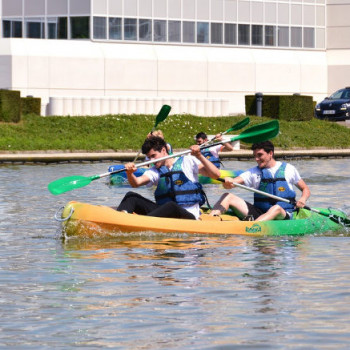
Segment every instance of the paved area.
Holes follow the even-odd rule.
[[[138,152],[93,152],[89,153],[79,152],[24,152],[22,153],[0,153],[0,163],[17,163],[21,164],[30,163],[43,163],[47,164],[51,163],[84,162],[104,162],[111,161],[109,162],[121,161],[119,162],[132,161]],[[324,149],[302,150],[280,150],[276,149],[275,154],[277,158],[285,158],[289,159],[296,158],[333,158],[350,157],[350,149]],[[242,160],[252,159],[252,152],[249,150],[237,150],[230,152],[224,152],[220,154],[223,159]],[[141,161],[144,159],[141,155],[137,161]],[[182,150],[174,150],[178,152]]]

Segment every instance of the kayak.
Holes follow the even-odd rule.
[[[109,181],[110,185],[123,185],[128,184],[126,172],[124,171],[123,171],[118,173],[110,175]],[[235,171],[231,170],[224,170],[220,169],[220,177],[222,178],[227,177],[231,177],[233,178],[239,176],[243,171],[239,170]],[[218,181],[211,178],[200,175],[199,176],[199,182],[202,184],[219,184],[222,183]],[[108,172],[113,172],[119,170],[124,169],[124,165],[113,165],[108,168]],[[136,172],[134,173],[137,177],[142,175],[149,168],[139,167],[141,168],[137,168]]]
[[[198,234],[215,234],[261,236],[273,236],[313,234],[341,230],[344,226],[326,216],[304,209],[294,212],[294,220],[274,220],[261,222],[255,221],[241,221],[237,217],[230,215],[222,215],[219,217],[212,217],[205,213],[201,215],[200,220],[191,220],[153,217],[126,213],[117,211],[113,208],[101,205],[93,205],[81,202],[71,201],[65,207],[61,208],[61,216],[56,212],[56,219],[62,222],[64,236],[69,237],[100,238],[112,236],[120,236],[126,233],[139,232],[177,233]],[[325,212],[337,215],[342,218],[346,218],[345,214],[338,210],[319,208]]]

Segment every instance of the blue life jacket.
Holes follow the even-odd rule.
[[[180,157],[174,164],[171,171],[165,165],[158,169],[160,176],[155,193],[155,197],[156,203],[160,205],[170,201],[174,201],[181,206],[185,205],[188,206],[199,203],[199,205],[205,204],[205,198],[202,186],[199,182],[193,182],[189,180],[182,170],[183,157]]]
[[[294,190],[291,190],[285,178],[285,170],[287,163],[283,162],[273,178],[271,174],[267,169],[260,169],[261,173],[261,178],[260,185],[258,189],[261,191],[281,197],[292,201],[293,203],[295,200],[296,194]],[[255,193],[254,196],[254,206],[255,206],[265,212],[269,210],[273,205],[277,204],[288,212],[292,212],[295,206],[292,204],[280,201]]]
[[[206,158],[210,161],[219,169],[220,169],[221,163],[220,164],[220,159],[212,154],[210,151],[210,146],[209,148],[205,148],[201,150],[201,152],[205,158]]]

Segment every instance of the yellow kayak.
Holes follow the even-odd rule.
[[[93,205],[80,202],[70,201],[62,210],[60,217],[56,215],[56,219],[62,222],[63,229],[63,233],[65,237],[77,236],[86,238],[90,238],[116,236],[127,233],[138,232],[186,233],[191,234],[215,234],[261,236],[298,235],[320,233],[330,231],[340,230],[344,227],[326,216],[303,209],[294,214],[294,220],[277,220],[260,222],[254,221],[241,221],[236,217],[229,215],[222,215],[219,217],[212,217],[207,214],[202,214],[199,220],[190,220],[153,217],[119,212],[110,207],[99,205]],[[332,209],[332,213],[344,217],[345,213]]]

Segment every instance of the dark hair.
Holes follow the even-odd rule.
[[[168,154],[166,141],[160,137],[156,136],[151,136],[145,140],[142,146],[142,153],[146,155],[151,149],[152,149],[159,152],[162,150],[163,146]]]
[[[196,139],[202,138],[204,141],[207,137],[206,133],[202,132],[200,132],[196,135]]]
[[[268,140],[266,141],[261,142],[257,143],[254,143],[251,148],[253,151],[257,149],[265,149],[263,150],[267,153],[270,153],[272,150],[273,156],[274,154],[274,146],[272,142]]]

